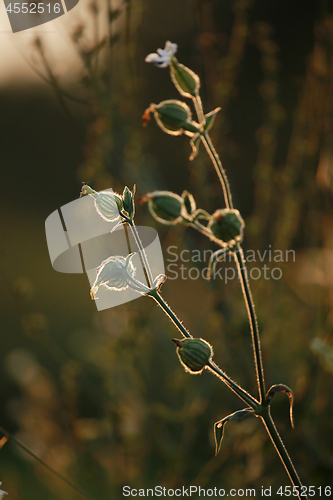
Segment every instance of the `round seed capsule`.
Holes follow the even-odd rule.
[[[176,344],[177,348],[177,352],[180,362],[184,366],[185,370],[193,374],[200,374],[204,368],[211,359],[213,355],[213,349],[211,345],[203,339],[193,338],[186,338],[181,340],[175,339],[171,340]]]

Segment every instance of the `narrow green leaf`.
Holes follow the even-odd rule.
[[[212,127],[213,126],[217,113],[222,109],[219,107],[205,115],[206,122],[204,126],[204,130],[208,132]]]
[[[219,453],[221,446],[224,433],[224,423],[223,421],[219,421],[214,424],[214,434],[216,448],[215,453],[216,456]]]

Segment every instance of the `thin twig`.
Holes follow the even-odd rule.
[[[40,458],[28,448],[20,441],[10,433],[2,427],[0,425],[0,430],[7,438],[12,440],[18,446],[31,456],[51,472],[63,481],[73,489],[83,498],[86,500],[89,500],[75,485],[64,476],[58,472]]]

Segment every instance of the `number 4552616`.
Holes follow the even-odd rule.
[[[292,487],[293,486],[288,486],[282,487],[282,486],[276,491],[277,495],[288,497],[293,496],[315,497],[313,496],[319,497],[323,496],[324,497],[331,497],[331,487],[329,486],[324,487],[320,486],[319,487],[311,486],[303,486],[300,488],[296,486]]]
[[[12,9],[12,3],[10,3],[6,9],[7,12],[12,13],[17,13],[17,14],[21,13],[25,14],[30,13],[37,13],[41,14],[45,12],[49,13],[53,12],[57,14],[61,11],[60,3],[56,3],[52,6],[51,3],[46,4],[42,3],[14,3]]]

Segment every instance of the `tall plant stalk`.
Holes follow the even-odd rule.
[[[161,67],[170,66],[172,80],[182,96],[192,99],[197,116],[197,121],[193,120],[191,111],[187,104],[174,100],[164,101],[157,105],[152,103],[143,115],[144,125],[148,122],[152,112],[162,130],[172,135],[180,135],[184,133],[191,138],[192,160],[198,152],[199,143],[202,142],[213,164],[222,187],[225,207],[210,215],[205,210],[197,209],[193,196],[185,191],[181,197],[172,192],[162,191],[147,194],[142,201],[148,201],[150,210],[156,219],[167,224],[186,223],[219,245],[219,249],[212,255],[209,267],[209,273],[224,254],[231,253],[236,263],[240,283],[249,320],[259,398],[258,400],[234,381],[212,361],[213,352],[212,347],[204,339],[194,339],[172,309],[163,298],[160,291],[166,277],[160,275],[154,279],[147,255],[134,222],[134,194],[126,186],[122,196],[116,195],[117,203],[107,194],[98,195],[88,186],[83,186],[84,194],[91,194],[104,197],[102,205],[109,205],[104,215],[100,213],[105,219],[110,213],[117,213],[118,207],[122,223],[130,225],[147,278],[148,287],[133,278],[134,274],[130,264],[131,256],[111,258],[99,272],[92,290],[97,290],[102,284],[112,289],[124,289],[124,283],[141,293],[154,299],[184,338],[182,342],[174,338],[179,357],[186,370],[198,374],[205,368],[218,377],[248,406],[222,419],[214,427],[217,453],[220,448],[223,435],[223,426],[228,420],[240,419],[249,414],[253,414],[261,419],[293,486],[293,496],[297,496],[300,500],[306,498],[300,479],[272,418],[269,407],[276,392],[286,392],[289,398],[291,423],[293,427],[292,411],[293,394],[290,388],[282,384],[275,384],[266,392],[259,331],[255,307],[250,287],[245,259],[241,244],[245,224],[238,211],[233,208],[231,191],[225,170],[208,133],[219,109],[205,115],[199,94],[200,80],[195,73],[178,62],[175,56],[177,45],[167,42],[164,50],[160,49],[146,58],[146,62],[154,62]],[[198,221],[203,218],[207,225]]]
[[[259,397],[259,402],[247,394],[245,399],[242,389],[236,384],[237,390],[223,378],[222,379],[228,386],[253,408],[255,414],[261,418],[269,436],[284,466],[295,489],[296,495],[300,498],[300,494],[303,490],[301,482],[294,466],[274,423],[270,410],[270,404],[275,392],[280,391],[287,392],[289,397],[292,411],[293,396],[291,391],[288,387],[281,385],[274,386],[266,393],[263,362],[261,353],[260,336],[254,302],[251,291],[244,255],[241,244],[241,236],[231,243],[227,243],[228,250],[232,253],[236,263],[238,275],[248,316],[250,327]],[[192,137],[191,144],[194,151],[191,160],[197,153],[197,147],[201,140],[212,162],[222,187],[226,210],[233,210],[232,194],[225,170],[209,135],[209,130],[214,120],[214,112],[205,116],[199,94],[200,81],[198,77],[189,69],[179,63],[174,56],[173,45],[167,42],[164,50],[170,54],[164,54],[165,62],[170,66],[172,80],[182,96],[192,99],[199,123],[193,121],[190,113],[182,123],[178,123],[178,131],[175,125],[175,120],[170,127],[170,121],[164,120],[159,106],[151,107],[149,111],[154,112],[157,122],[165,132],[175,135],[184,132]],[[198,223],[194,213],[191,222],[192,227],[209,237],[209,229],[213,229],[213,225],[206,227]],[[174,314],[156,291],[154,297],[167,315],[174,321]],[[151,54],[146,58],[146,62],[154,62],[161,65],[161,61],[156,59],[156,54]],[[217,243],[226,251],[226,242],[218,239]],[[220,258],[217,251],[216,261]],[[213,116],[213,120],[209,120],[209,115]],[[157,56],[163,56],[160,51]],[[196,131],[190,127],[197,127]],[[164,101],[164,107],[168,101]],[[208,365],[213,372],[212,366]],[[180,327],[180,332],[184,333]]]

